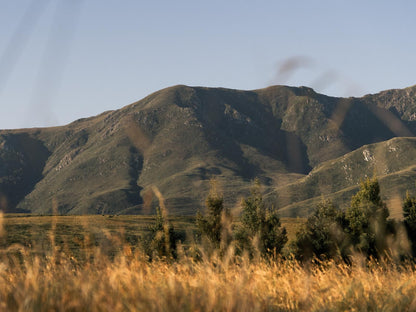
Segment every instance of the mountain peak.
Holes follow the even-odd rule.
[[[382,142],[405,133],[413,136],[416,131],[413,121],[416,117],[414,87],[395,91],[387,91],[361,98],[338,98],[322,95],[307,87],[271,86],[267,88],[247,91],[222,88],[195,87],[176,85],[158,91],[128,106],[93,117],[81,119],[63,127],[0,131],[0,197],[5,199],[2,209],[8,211],[25,211],[37,213],[49,213],[55,208],[61,213],[152,213],[159,200],[153,191],[155,187],[162,193],[170,213],[191,214],[203,206],[203,200],[208,192],[210,178],[216,178],[222,186],[227,205],[234,205],[248,190],[253,179],[259,178],[267,192],[290,185],[303,185],[304,195],[290,198],[294,201],[316,195],[316,190],[307,189],[306,184],[296,184],[329,161],[341,162],[338,158],[371,143]],[[313,184],[321,190],[330,189],[337,193],[345,183],[336,183],[329,188],[329,176],[322,175],[323,179]],[[281,208],[291,203],[276,200],[275,205]],[[389,170],[397,170],[391,165]],[[396,129],[408,129],[401,132]]]

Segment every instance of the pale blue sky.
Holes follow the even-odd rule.
[[[416,84],[416,43],[414,39],[416,28],[416,1],[310,1],[213,1],[68,0],[2,0],[0,4],[0,129],[66,124],[78,118],[92,116],[107,110],[120,108],[164,87],[179,84],[246,89],[264,88],[272,84],[304,85],[312,87],[318,92],[338,96],[358,96],[393,88],[402,88]]]

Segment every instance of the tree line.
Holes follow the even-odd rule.
[[[238,219],[234,221],[229,209],[225,208],[223,196],[213,186],[206,200],[206,209],[204,214],[198,212],[196,216],[197,237],[205,253],[216,253],[222,256],[231,250],[236,255],[247,255],[251,257],[259,256],[267,258],[284,257],[294,257],[301,261],[305,261],[316,258],[321,259],[341,259],[348,262],[351,256],[358,253],[368,258],[397,257],[401,259],[416,257],[416,197],[407,194],[403,202],[403,221],[390,219],[388,209],[380,194],[380,186],[377,178],[367,178],[361,182],[358,192],[352,196],[350,205],[345,209],[338,209],[331,201],[323,199],[308,218],[302,228],[297,232],[294,240],[289,243],[286,230],[281,224],[277,211],[274,207],[268,206],[263,199],[260,184],[256,181],[250,191],[250,195],[241,201],[241,212]],[[152,257],[163,257],[173,259],[177,256],[177,242],[185,238],[178,234],[167,220],[165,215],[158,208],[156,222],[151,229],[151,236],[147,244],[148,255]],[[408,238],[407,247],[403,240],[404,236]]]

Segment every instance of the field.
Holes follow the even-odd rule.
[[[368,262],[357,256],[351,266],[331,261],[304,265],[290,259],[268,261],[256,258],[251,261],[244,257],[234,257],[231,250],[222,258],[204,255],[198,262],[186,254],[185,248],[179,250],[179,259],[175,262],[160,260],[149,262],[139,247],[140,240],[154,221],[153,217],[122,216],[55,216],[3,215],[2,226],[0,265],[0,310],[6,311],[347,311],[415,311],[416,270],[413,264],[377,263],[373,261]],[[191,233],[195,230],[192,218],[173,218],[172,222],[177,230]],[[291,238],[304,221],[300,219],[282,219]],[[190,246],[194,243],[189,240],[183,244]]]
[[[134,249],[138,248],[142,239],[146,236],[151,226],[155,221],[155,217],[151,216],[123,215],[114,216],[110,215],[64,216],[42,216],[23,214],[4,214],[3,219],[3,236],[0,240],[0,247],[7,248],[11,246],[28,248],[33,253],[44,254],[52,247],[51,238],[52,234],[54,245],[60,250],[79,258],[86,249],[92,250],[98,246],[102,250],[115,255],[124,245],[128,245]],[[170,221],[176,230],[188,239],[181,243],[188,244],[192,243],[192,238],[195,231],[195,217],[171,217]],[[297,231],[305,220],[301,218],[282,218],[282,225],[287,228],[289,240],[294,238]]]

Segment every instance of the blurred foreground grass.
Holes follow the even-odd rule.
[[[184,249],[180,249],[178,260],[174,262],[159,260],[149,262],[139,247],[140,238],[154,221],[154,217],[124,216],[68,216],[46,217],[22,215],[4,215],[2,225],[0,264],[0,311],[416,311],[416,267],[412,264],[398,264],[386,262],[367,261],[357,256],[350,265],[330,261],[303,265],[291,259],[270,261],[233,256],[232,250],[222,258],[203,256],[198,262],[188,255]],[[172,223],[179,230],[192,232],[194,228],[193,218],[173,218]],[[290,237],[303,221],[299,219],[283,219],[283,224],[288,227]]]

